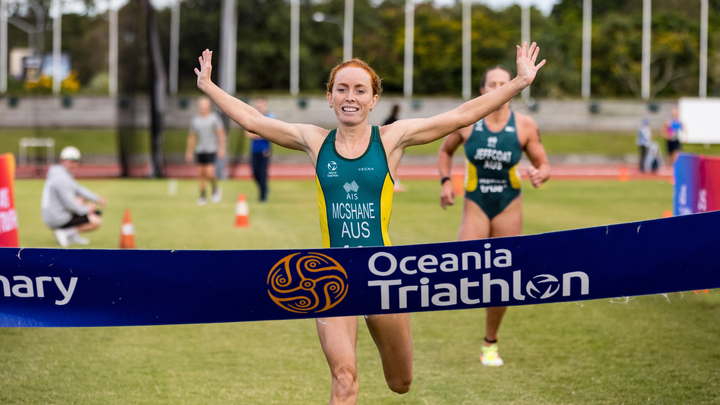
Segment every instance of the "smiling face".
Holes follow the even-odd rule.
[[[326,95],[331,108],[333,108],[339,123],[343,123],[347,125],[357,125],[367,121],[369,113],[375,106],[378,100],[378,95],[373,93],[372,81],[370,76],[364,69],[356,67],[347,67],[338,71],[335,76],[332,88],[332,92]]]

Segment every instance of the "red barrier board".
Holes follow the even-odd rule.
[[[14,155],[7,153],[0,156],[0,247],[18,247],[18,222],[16,210],[14,204],[14,184],[15,166]]]
[[[702,170],[701,174],[703,187],[705,191],[706,202],[706,211],[715,211],[720,210],[720,158],[709,157],[705,157],[703,161]]]

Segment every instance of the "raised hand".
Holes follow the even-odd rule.
[[[197,85],[199,89],[203,90],[203,86],[207,83],[211,82],[211,78],[212,64],[211,65],[212,51],[206,49],[199,58],[200,65],[200,69],[196,68],[194,70],[197,76]]]
[[[545,59],[536,65],[535,63],[540,49],[534,41],[528,50],[527,42],[524,42],[522,48],[517,45],[517,76],[520,78],[525,79],[527,85],[531,84],[535,78],[538,70],[546,63]]]

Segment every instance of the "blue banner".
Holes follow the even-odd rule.
[[[471,241],[388,247],[298,250],[203,251],[16,249],[0,248],[0,327],[122,326],[252,321],[443,310],[536,304],[652,294],[720,287],[720,263],[715,255],[720,237],[720,211],[662,219],[526,236]]]
[[[681,153],[675,162],[673,167],[675,183],[674,185],[673,210],[674,215],[686,215],[699,212],[698,207],[698,196],[701,190],[701,169],[702,157],[699,155]]]

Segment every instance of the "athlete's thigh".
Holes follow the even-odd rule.
[[[338,371],[338,368],[352,368],[354,372],[356,368],[356,357],[355,352],[357,340],[358,321],[356,316],[344,317],[320,318],[316,319],[316,325],[321,346],[333,374]]]
[[[102,217],[98,215],[93,212],[89,212],[87,215],[90,224],[91,224],[95,226],[100,225],[102,222]]]
[[[491,223],[484,211],[473,201],[467,198],[464,198],[463,213],[458,238],[460,241],[469,240],[484,239],[490,237],[490,230]]]
[[[366,322],[370,333],[378,349],[381,358],[386,379],[397,378],[401,378],[412,379],[412,364],[413,354],[412,337],[409,314],[384,314],[382,315],[372,315],[366,316]]]
[[[522,195],[519,195],[499,214],[490,221],[491,226],[490,237],[498,237],[517,236],[522,234],[522,224],[523,220],[522,213]]]

